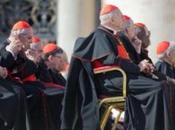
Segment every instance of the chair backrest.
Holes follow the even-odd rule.
[[[104,130],[107,123],[108,118],[109,119],[111,111],[113,110],[117,110],[115,109],[116,105],[113,104],[118,104],[122,103],[124,107],[125,97],[126,99],[127,93],[127,78],[126,74],[120,67],[116,66],[102,66],[104,67],[100,67],[93,69],[94,74],[98,74],[103,73],[112,72],[114,71],[119,72],[121,73],[123,78],[122,91],[122,96],[118,96],[112,97],[102,98],[104,99],[100,100],[99,105],[99,109],[101,109],[103,104],[108,104],[108,106],[101,119],[100,120],[100,130]],[[121,111],[120,108],[118,109],[119,111],[117,112],[119,112],[114,122],[114,124],[117,124],[120,118],[122,113],[124,110],[124,109],[123,107]],[[112,130],[116,129],[115,128],[115,125],[113,125]],[[119,107],[119,105],[117,106]]]
[[[122,91],[122,97],[125,98],[126,98],[127,94],[127,76],[125,72],[124,73],[124,69],[123,71],[120,67],[116,66],[102,66],[104,67],[100,67],[93,69],[95,75],[96,74],[97,74],[109,72],[116,71],[121,73],[123,78]]]

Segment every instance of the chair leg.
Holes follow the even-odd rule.
[[[119,115],[115,118],[114,124],[111,130],[115,130],[116,128],[117,123],[118,123],[122,112],[120,111]]]
[[[111,107],[110,105],[106,111],[105,110],[104,118],[102,118],[100,125],[101,123],[100,127],[100,130],[104,130],[105,127],[108,119],[110,115],[111,111],[111,110],[115,107],[111,105]]]

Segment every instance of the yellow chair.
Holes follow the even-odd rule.
[[[114,71],[119,72],[121,73],[123,77],[123,81],[122,96],[108,97],[100,100],[99,104],[99,108],[103,107],[102,106],[102,105],[106,107],[105,111],[100,120],[100,130],[104,130],[104,129],[109,118],[112,110],[115,109],[117,109],[119,113],[118,114],[116,118],[115,119],[114,124],[112,128],[112,130],[114,130],[119,120],[121,115],[124,110],[125,99],[127,95],[127,78],[126,74],[121,68],[114,66],[104,66],[106,67],[102,67],[96,68],[93,70],[95,75],[102,73],[106,73]]]

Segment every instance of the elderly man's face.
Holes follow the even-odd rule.
[[[117,29],[123,30],[123,16],[120,10],[118,10],[114,13],[113,20],[113,24],[117,27],[119,28]]]
[[[136,25],[136,27],[139,32],[137,32],[137,36],[142,42],[142,48],[144,48],[144,49],[148,47],[150,44],[150,31],[146,28],[148,27],[137,27]]]
[[[175,66],[175,47],[169,54],[169,58],[173,65],[174,64]]]
[[[23,47],[24,51],[25,51],[30,48],[30,44],[32,43],[32,38],[33,34],[31,29],[31,33],[26,34],[22,35],[24,34],[20,35],[19,36],[19,40],[23,43]]]
[[[145,29],[145,37],[143,39],[143,48],[147,48],[150,44],[150,31],[146,28],[148,27],[143,28]]]
[[[25,53],[28,58],[29,59],[33,61],[35,63],[39,63],[40,59],[41,61],[42,55],[42,50],[37,50],[27,49],[27,51],[25,51]]]
[[[65,63],[63,59],[63,54],[56,54],[52,57],[54,57],[55,67],[56,70],[61,71],[64,69],[64,65]]]
[[[133,39],[136,35],[136,29],[133,23],[132,25],[130,25],[127,29],[127,33],[130,39]]]

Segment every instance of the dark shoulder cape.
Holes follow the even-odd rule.
[[[157,70],[163,74],[169,77],[168,79],[169,83],[170,84],[166,86],[165,91],[167,93],[168,101],[170,116],[170,121],[173,125],[172,128],[173,126],[173,130],[175,129],[174,121],[175,119],[175,99],[174,101],[175,97],[175,91],[174,84],[175,72],[175,68],[166,62],[161,60],[159,60],[155,65]],[[173,79],[170,79],[171,78]]]
[[[171,78],[175,78],[175,67],[174,67],[167,63],[163,61],[160,60],[156,62],[158,63],[155,64],[157,70],[162,73],[166,75]]]
[[[51,76],[53,83],[58,84],[64,86],[65,86],[66,82],[65,78],[63,77],[61,73],[60,73],[56,70],[51,69],[53,70],[49,69],[49,72]]]
[[[39,80],[43,82],[53,82],[52,78],[49,72],[48,68],[43,59],[41,59],[39,63],[38,63],[36,75]]]
[[[111,31],[105,28],[100,26],[96,31],[92,33],[86,38],[81,38],[77,40],[74,48],[74,52],[73,57],[75,57],[79,59],[84,60],[91,62],[95,61],[96,60],[100,60],[100,62],[104,65],[114,65],[114,64],[119,66],[127,73],[138,75],[140,72],[139,68],[135,63],[130,60],[121,58],[118,55],[117,44],[120,44],[117,38],[113,38],[115,37]]]
[[[116,44],[113,37],[104,31],[99,29],[98,29],[86,38],[82,38],[76,41],[74,52],[72,56],[67,82],[65,89],[65,93],[63,101],[62,117],[61,130],[97,130],[99,126],[99,114],[97,97],[95,85],[94,80],[94,76],[91,64],[94,60],[101,60],[103,65],[118,65],[123,68],[125,72],[129,73],[134,75],[133,79],[130,78],[128,83],[129,89],[129,95],[127,96],[126,107],[128,118],[125,123],[127,123],[126,126],[127,130],[140,130],[146,128],[150,130],[162,130],[166,129],[169,130],[168,116],[166,106],[166,101],[163,89],[165,84],[143,76],[138,76],[135,74],[140,74],[139,70],[136,64],[135,64],[129,60],[122,59],[117,55]],[[156,122],[149,122],[151,118]]]
[[[90,63],[73,57],[72,58],[70,65],[70,70],[68,76],[67,83],[65,89],[65,93],[63,101],[62,118],[61,130],[97,130],[97,128],[99,124],[98,103],[96,94],[95,90],[95,86],[93,81],[93,77]]]
[[[93,61],[100,58],[104,57],[112,53],[114,53],[115,50],[113,49],[115,45],[110,43],[115,43],[112,37],[112,36],[109,35],[102,30],[101,29],[97,29],[96,31],[92,33],[86,38],[79,38],[76,42],[76,43],[74,47],[74,51],[73,56],[84,60]],[[89,53],[90,52],[92,53]]]
[[[79,38],[75,44],[69,71],[67,82],[65,89],[65,93],[63,102],[62,119],[62,130],[96,130],[99,126],[99,114],[97,98],[94,80],[94,76],[91,63],[96,60],[101,60],[102,64],[106,65],[110,65],[119,64],[119,66],[123,67],[126,72],[130,73],[134,73],[139,74],[139,68],[133,63],[129,60],[122,59],[117,56],[116,44],[117,43],[111,34],[104,30],[98,28],[98,29],[85,38]]]
[[[165,74],[167,73],[167,63],[164,62],[160,60],[158,61],[157,61],[155,65],[157,70]]]
[[[149,59],[148,52],[146,49],[141,49],[141,53],[139,54],[138,54],[128,38],[127,38],[123,32],[121,32],[120,35],[120,39],[123,43],[127,51],[128,52],[131,59],[135,64],[139,64],[139,62],[145,59],[146,59],[151,63],[153,63],[151,59],[150,57]]]
[[[125,35],[122,31],[119,35],[119,37],[124,46],[128,53],[130,58],[134,63],[138,64],[138,63],[140,60],[140,58],[134,47],[132,45],[130,41],[127,37],[126,35],[125,37]]]
[[[97,29],[96,31],[92,33],[86,38],[79,38],[76,42],[74,47],[74,51],[70,65],[68,77],[67,82],[65,89],[65,93],[63,103],[61,128],[64,130],[97,130],[97,129],[99,125],[99,114],[97,97],[95,87],[93,74],[92,70],[91,61],[93,61],[97,59],[99,59],[113,53],[113,49],[112,51],[110,45],[111,38],[107,35],[101,30]]]
[[[31,126],[28,121],[29,121],[28,117],[26,117],[27,113],[26,96],[22,88],[21,89],[21,85],[17,84],[14,83],[9,80],[4,79],[0,78],[0,129],[3,130],[12,130],[10,129],[19,130],[30,130]]]

